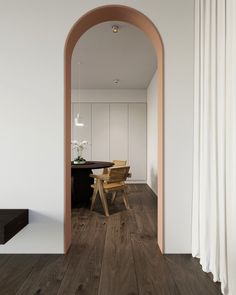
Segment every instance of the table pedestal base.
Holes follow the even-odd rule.
[[[84,164],[80,164],[74,165],[76,164],[71,163],[72,187],[72,208],[81,207],[88,207],[90,204],[90,198],[92,197],[93,189],[91,186],[94,182],[94,179],[88,176],[93,173],[92,172],[93,169],[98,169],[111,167],[115,164],[111,162],[92,161],[88,161]]]
[[[73,181],[72,188],[72,208],[83,207],[89,207],[91,198],[93,193],[93,188],[92,190],[91,186],[94,182],[93,178],[89,177],[89,175],[93,173],[91,169],[73,169],[72,176]]]

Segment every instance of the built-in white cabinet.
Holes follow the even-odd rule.
[[[84,151],[84,157],[88,160],[92,160],[111,161],[117,159],[126,159],[131,168],[132,176],[131,181],[135,181],[146,182],[146,162],[147,152],[146,147],[147,143],[146,136],[146,103],[76,103],[78,102],[72,104],[72,140],[75,139],[79,141],[87,140],[89,143],[88,149]],[[85,124],[82,128],[74,125],[74,119],[79,112],[81,122]]]
[[[99,104],[92,104],[92,160],[110,161],[109,144],[109,131],[110,127],[109,120],[110,115],[109,114],[109,104],[97,103]]]

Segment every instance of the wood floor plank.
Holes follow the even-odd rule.
[[[155,239],[157,235],[157,226],[156,213],[155,215],[156,208],[153,206],[154,200],[151,199],[152,203],[150,207],[150,200],[146,200],[151,198],[149,197],[145,194],[145,190],[143,190],[143,186],[140,185],[138,192],[130,196],[131,203],[135,213],[134,213],[138,229],[138,233],[142,234],[144,237],[144,235],[149,238],[153,238]]]
[[[106,239],[105,244],[103,261],[98,295],[119,295],[138,294],[137,283],[136,279],[134,262],[132,252],[131,244],[130,240],[129,223],[129,218],[125,211],[124,213],[123,211],[119,214],[115,214],[109,217]]]
[[[149,294],[156,295],[154,294],[163,295],[179,295],[181,294],[174,280],[170,274],[170,272],[166,264],[165,260],[158,247],[155,240],[144,238],[141,235],[133,234],[132,233],[131,238],[135,264],[136,273],[138,284],[139,295]]]
[[[118,196],[113,204],[110,205],[109,210],[111,207],[111,215],[116,213],[117,214],[121,214],[123,219],[126,215],[126,221],[128,229],[130,233],[134,232],[134,233],[138,231],[138,228],[137,223],[135,217],[135,210],[133,209],[132,208],[127,210],[124,205],[121,195],[122,194],[118,194]],[[128,196],[129,200],[130,203],[130,196]]]
[[[142,199],[142,205],[146,214],[147,219],[149,223],[154,236],[157,237],[157,196],[151,190],[147,185],[142,185],[143,187],[143,191],[141,201]]]
[[[22,295],[45,294],[49,294],[53,295],[56,294],[60,286],[63,276],[66,271],[67,266],[68,262],[67,261],[67,257],[63,255],[42,255],[40,259],[36,264],[32,271],[28,277],[19,289],[15,294],[18,295]]]
[[[0,270],[0,294],[3,295],[14,295],[18,292],[17,291],[22,284],[30,274],[34,266],[38,261],[40,257],[40,255],[30,254],[14,254],[8,259],[4,266]]]
[[[0,254],[0,269],[4,268],[4,266],[10,258],[12,256],[8,254]]]
[[[171,273],[179,289],[183,295],[189,295],[187,294],[196,295],[214,295],[221,294],[219,287],[219,284],[215,284],[210,278],[206,272],[205,274],[202,270],[198,260],[190,256],[192,255],[182,255],[170,254],[165,256],[165,258],[169,267]]]
[[[62,283],[58,292],[58,295],[69,294],[85,294],[90,295],[97,294],[97,290],[99,285],[99,281],[102,263],[105,236],[106,232],[106,218],[97,218],[95,214],[90,217],[91,221],[87,230],[84,234],[83,238],[79,240],[77,252],[73,254],[73,259],[71,260],[65,276],[64,277]]]

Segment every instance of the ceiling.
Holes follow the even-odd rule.
[[[72,61],[72,89],[143,89],[147,88],[157,67],[156,54],[154,49],[150,41],[144,32],[132,25],[122,22],[104,22],[89,29],[78,41],[73,52]],[[119,33],[112,33],[112,25],[119,25]],[[113,81],[116,79],[120,80],[116,85]]]

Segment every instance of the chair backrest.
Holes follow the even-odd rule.
[[[131,166],[123,166],[121,167],[111,167],[109,170],[109,180],[107,181],[108,183],[117,182],[123,182],[127,179],[130,167]]]
[[[114,160],[112,161],[114,164],[113,168],[114,166],[117,167],[122,166],[126,166],[127,161],[125,160]]]
[[[115,160],[111,161],[115,164],[111,167],[117,167],[126,166],[127,161],[125,160]],[[107,174],[110,172],[108,172],[110,168],[104,168],[103,171],[102,175],[103,174]]]

